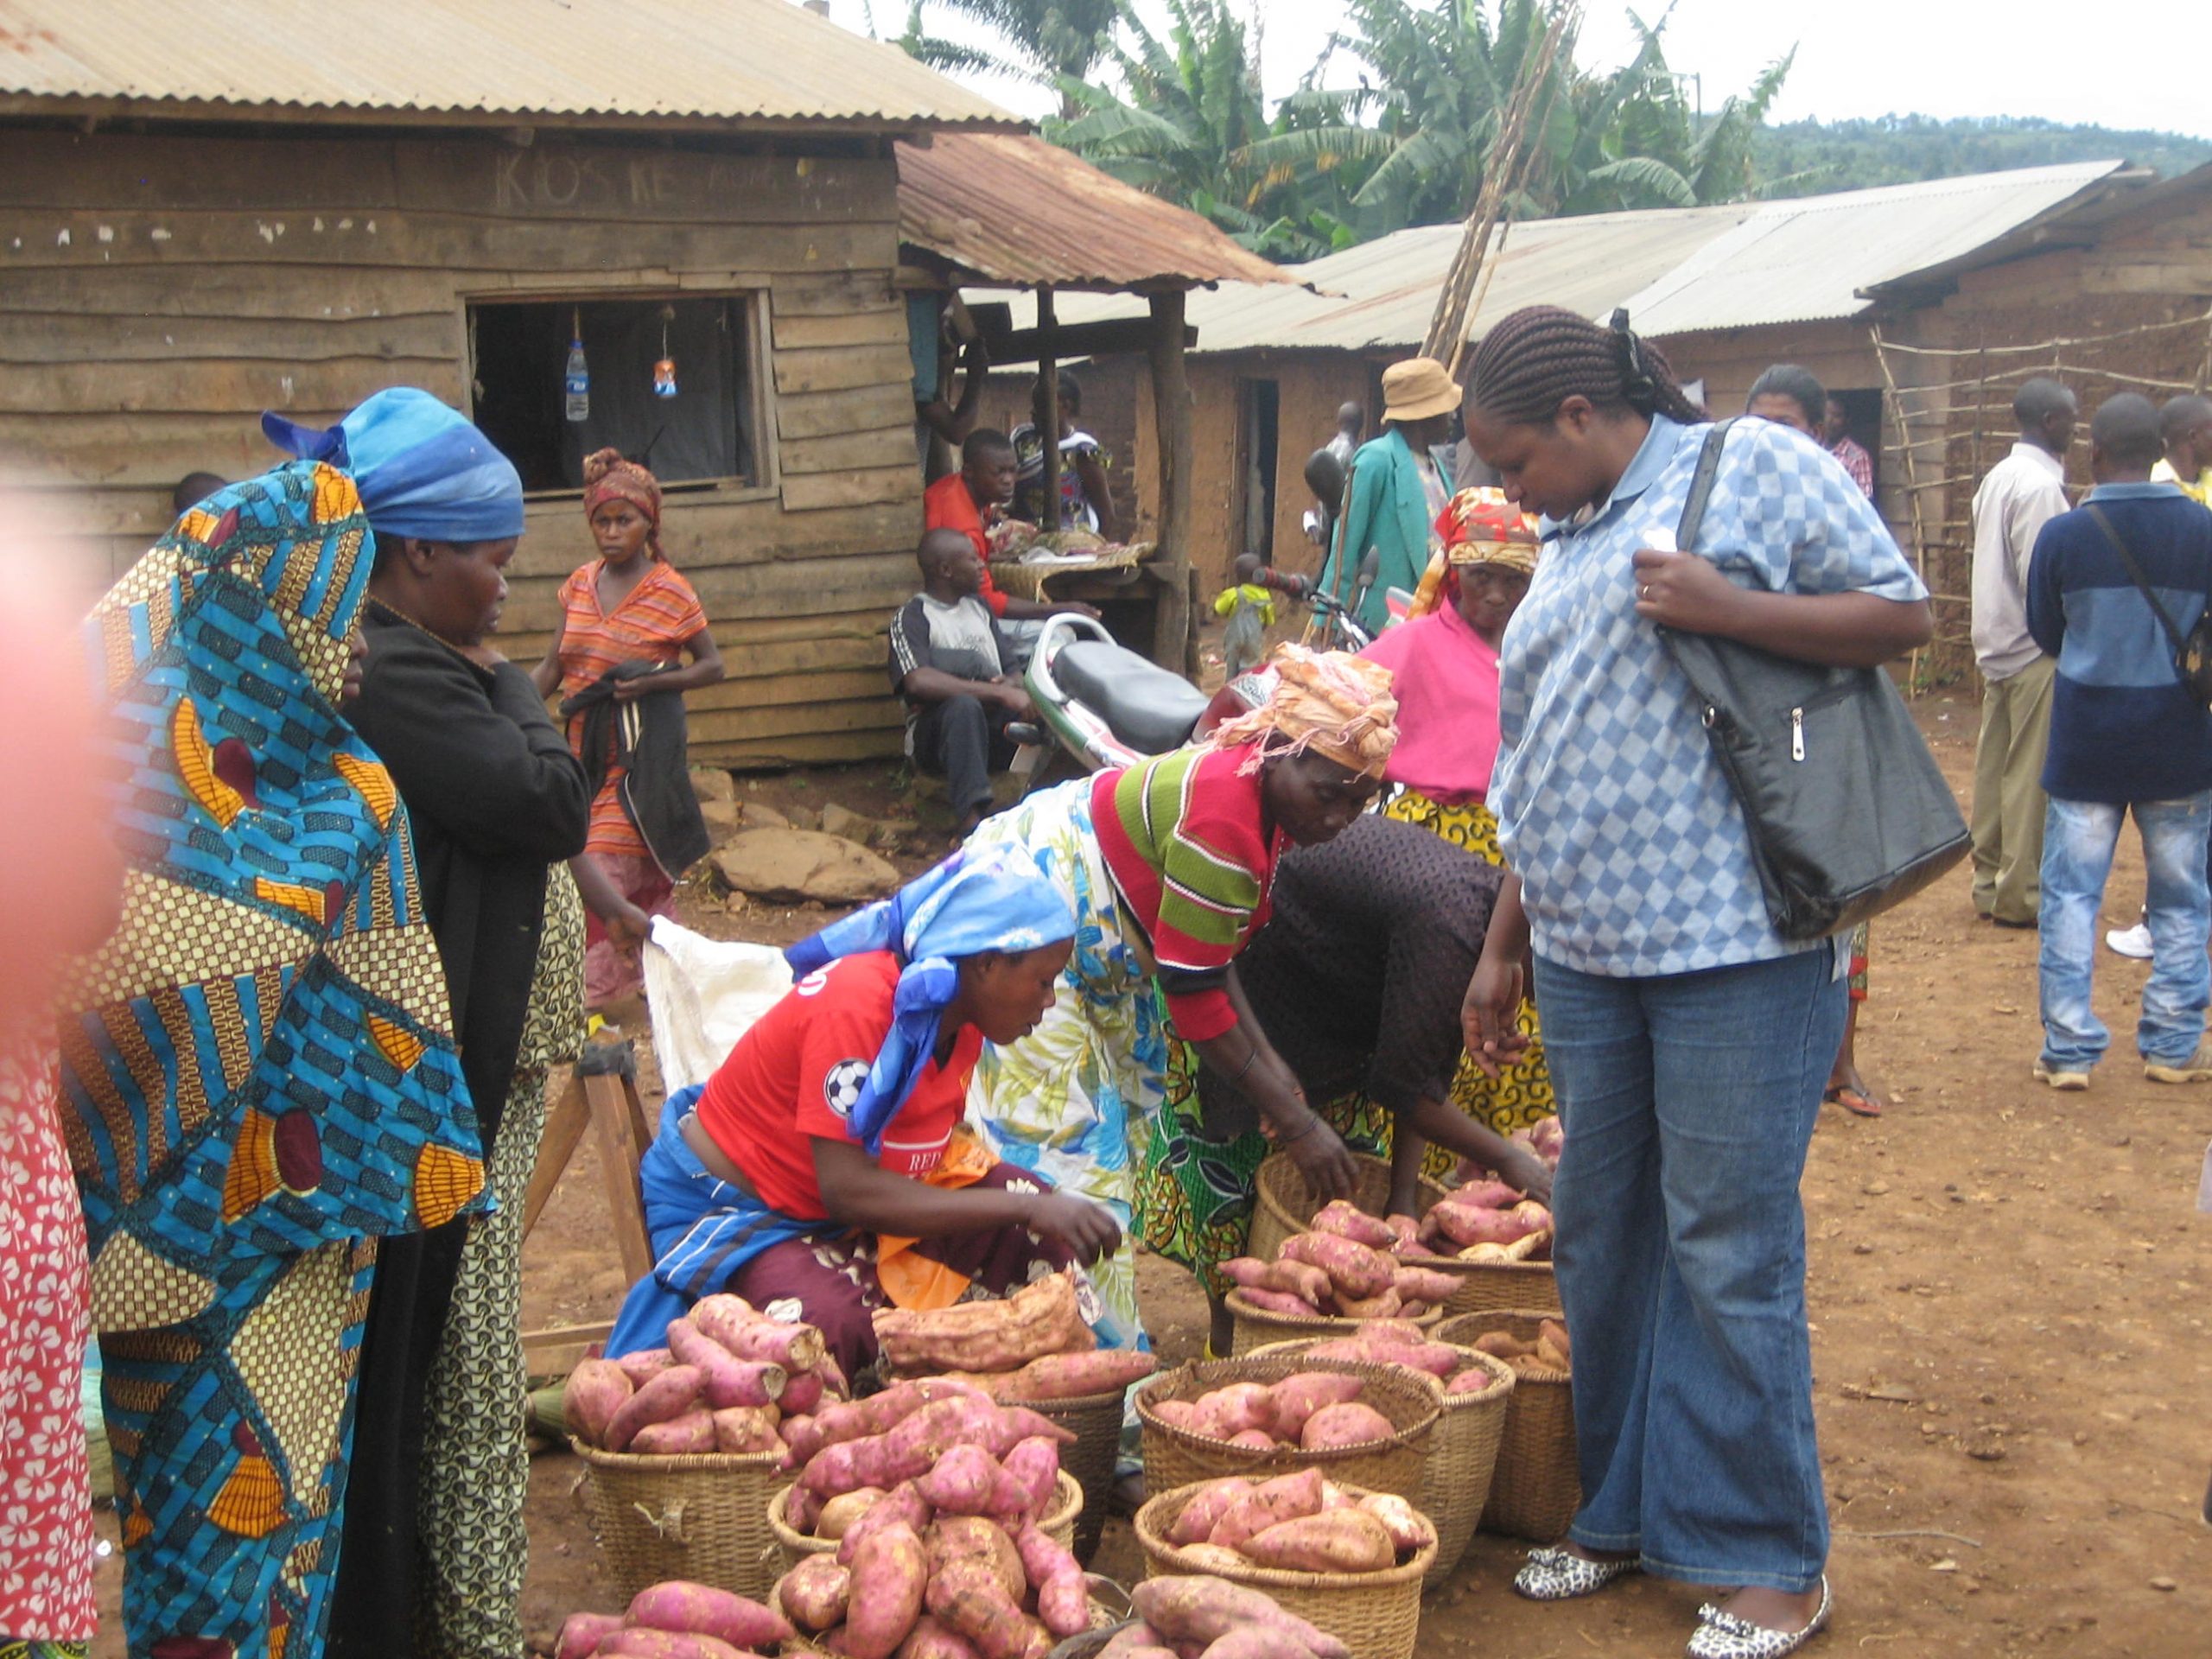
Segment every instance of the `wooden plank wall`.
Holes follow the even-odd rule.
[[[474,298],[754,291],[764,296],[772,365],[771,476],[761,488],[688,487],[671,493],[663,541],[699,589],[732,677],[691,701],[695,752],[731,764],[827,761],[897,753],[901,720],[882,668],[888,613],[912,588],[919,510],[903,308],[889,283],[897,249],[893,164],[874,157],[738,154],[543,141],[524,149],[493,137],[215,137],[11,131],[0,183],[0,474],[61,530],[87,588],[112,579],[167,525],[172,484],[193,469],[243,477],[275,460],[257,429],[264,408],[321,424],[380,387],[416,384],[467,410],[471,394],[466,307]],[[520,660],[543,651],[559,581],[593,555],[575,495],[532,501],[504,630]]]

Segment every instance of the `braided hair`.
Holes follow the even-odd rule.
[[[1512,313],[1490,329],[1476,353],[1470,371],[1473,407],[1493,418],[1511,424],[1549,424],[1565,399],[1579,394],[1600,411],[1630,410],[1647,416],[1657,412],[1685,423],[1703,421],[1707,413],[1686,397],[1662,353],[1630,330],[1625,309],[1616,309],[1609,325],[1603,327],[1561,308],[1539,305]]]

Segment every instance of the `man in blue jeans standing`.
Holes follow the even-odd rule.
[[[2208,828],[2212,826],[2212,715],[2182,682],[2164,622],[2186,639],[2203,614],[2212,579],[2212,514],[2170,483],[2151,481],[2163,449],[2157,410],[2143,397],[2126,393],[2105,402],[2091,422],[2093,489],[2080,507],[2051,518],[2037,538],[2028,580],[2027,624],[2037,645],[2056,661],[2049,747],[2041,782],[2049,798],[2041,869],[2039,999],[2045,1038],[2033,1074],[2056,1090],[2082,1090],[2110,1039],[2090,1004],[2096,919],[2124,816],[2133,810],[2144,842],[2153,970],[2143,993],[2137,1041],[2149,1079],[2173,1084],[2212,1081],[2212,1043],[2204,1037],[2204,1013],[2212,994],[2207,868]]]

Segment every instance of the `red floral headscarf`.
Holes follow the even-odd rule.
[[[635,507],[652,524],[646,546],[652,559],[664,557],[659,539],[663,493],[655,477],[646,467],[625,459],[617,449],[607,447],[586,457],[583,463],[584,483],[583,506],[588,520],[600,505],[610,500],[621,500]]]

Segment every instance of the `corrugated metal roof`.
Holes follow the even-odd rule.
[[[1863,290],[1950,260],[2002,238],[2089,193],[2123,167],[2118,162],[2094,162],[1942,180],[1763,204],[1731,232],[1711,240],[1668,272],[1623,299],[1638,331],[1654,336],[1856,316],[1872,308]]]
[[[99,107],[124,100],[135,113],[209,116],[254,109],[391,115],[508,116],[539,123],[597,117],[638,124],[741,120],[902,127],[949,124],[1022,129],[1021,119],[884,43],[862,38],[785,0],[0,0],[0,108]]]
[[[898,144],[901,238],[943,257],[978,285],[1091,287],[1108,289],[1192,286],[1228,281],[1272,289],[1300,280],[1241,246],[1199,215],[1121,182],[1065,149],[1028,135],[967,133],[938,136],[929,145]]]

